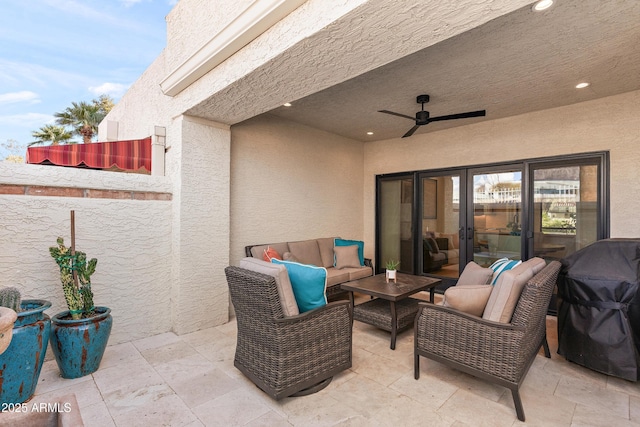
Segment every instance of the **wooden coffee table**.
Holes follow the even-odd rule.
[[[430,290],[430,302],[434,302],[435,287],[440,284],[441,280],[423,276],[419,276],[401,273],[397,273],[397,283],[390,282],[386,284],[385,273],[341,284],[342,289],[350,292],[350,299],[353,309],[353,319],[357,320],[391,332],[391,339],[390,348],[394,351],[396,342],[397,332],[409,327],[413,324],[418,308],[418,300],[408,297],[418,292],[426,290]],[[370,295],[375,298],[362,304],[354,305],[354,292]]]

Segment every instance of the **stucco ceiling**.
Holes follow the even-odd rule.
[[[419,129],[417,134],[571,104],[640,89],[640,0],[557,0],[553,8],[541,13],[534,13],[529,5],[474,29],[334,86],[292,102],[292,107],[279,107],[267,113],[357,140],[370,141],[400,137],[414,124],[410,120],[376,112],[385,109],[412,116],[421,108],[414,98],[421,93],[429,94],[432,100],[424,107],[434,116],[486,109],[486,117],[432,123]],[[590,87],[579,90],[574,86],[581,81],[589,81]]]

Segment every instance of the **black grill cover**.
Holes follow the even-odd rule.
[[[640,239],[608,239],[596,242],[576,252],[562,260],[563,265],[558,280],[558,353],[568,360],[606,374],[634,381],[639,380],[640,355],[640,299],[639,284],[640,262]]]

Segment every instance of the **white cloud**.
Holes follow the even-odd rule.
[[[126,7],[130,7],[136,4],[137,3],[139,3],[143,0],[120,0],[121,3]]]
[[[0,116],[0,125],[9,125],[17,127],[34,128],[34,129],[39,128],[47,124],[53,124],[56,118],[49,114],[33,113],[25,113],[27,114],[8,115]]]
[[[31,91],[20,91],[18,92],[13,92],[2,94],[0,94],[0,104],[8,104],[24,102],[28,102],[31,104],[39,103],[40,99],[36,93]]]
[[[126,91],[128,89],[128,85],[121,84],[117,83],[106,82],[98,86],[88,87],[89,91],[97,95],[107,94],[114,98],[118,98],[122,96]]]

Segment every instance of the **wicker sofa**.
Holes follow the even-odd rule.
[[[420,377],[419,357],[423,356],[510,389],[512,393],[518,419],[523,422],[525,418],[519,390],[528,370],[540,348],[544,347],[545,357],[551,357],[546,340],[546,313],[561,265],[558,261],[553,261],[527,281],[518,299],[511,319],[505,323],[486,319],[445,306],[424,303],[420,303],[414,326],[414,373],[416,380]]]
[[[373,267],[370,259],[364,259],[364,266],[339,269],[334,267],[334,242],[336,238],[331,237],[300,241],[273,243],[268,244],[250,245],[245,247],[246,256],[262,259],[265,250],[269,248],[275,249],[281,255],[290,254],[300,263],[313,265],[326,268],[327,272],[327,285],[326,294],[328,300],[334,300],[348,293],[341,289],[340,284],[350,281],[359,279],[373,275]]]

